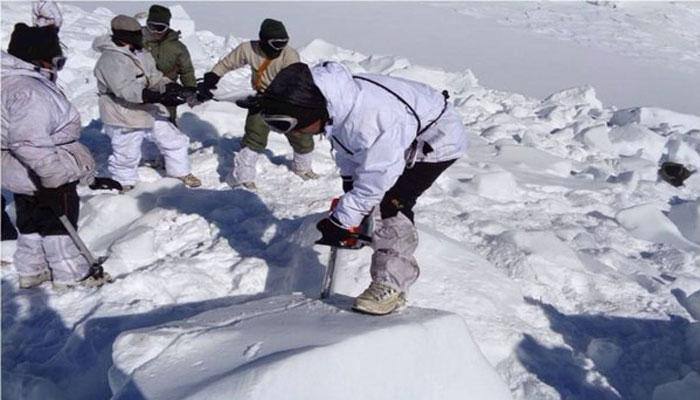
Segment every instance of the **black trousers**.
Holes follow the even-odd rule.
[[[5,201],[4,196],[0,196],[2,197],[2,216],[1,235],[3,241],[8,240],[13,240],[17,239],[17,232],[9,216],[5,210],[6,205]]]
[[[405,169],[392,188],[386,192],[380,204],[380,211],[382,219],[390,218],[396,216],[400,212],[404,214],[413,222],[414,218],[413,208],[417,201],[418,197],[424,193],[446,169],[452,165],[456,160],[447,161],[435,163],[419,162],[414,164],[413,168]]]
[[[21,234],[39,233],[41,236],[62,235],[68,235],[67,231],[59,220],[57,213],[66,215],[73,226],[76,228],[79,216],[79,198],[77,192],[77,181],[60,186],[58,190],[52,191],[52,196],[40,200],[37,196],[18,194],[14,194],[17,217],[17,228]]]

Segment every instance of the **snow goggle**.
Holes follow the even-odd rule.
[[[66,63],[67,59],[65,56],[57,56],[52,58],[51,63],[53,67],[56,71],[59,71],[63,69]]]
[[[269,115],[262,113],[261,116],[268,127],[275,132],[285,134],[290,132],[295,129],[298,123],[297,119],[293,117],[285,115]]]
[[[162,33],[168,30],[169,26],[168,24],[150,21],[148,22],[147,23],[147,28],[150,32],[155,33]]]
[[[290,39],[269,39],[268,41],[267,39],[267,44],[271,47],[276,50],[282,50],[287,44],[289,40]]]

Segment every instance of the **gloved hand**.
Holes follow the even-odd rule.
[[[261,110],[260,100],[260,96],[256,95],[252,95],[244,98],[239,99],[234,102],[239,107],[250,110],[250,114],[258,114]]]
[[[143,103],[156,103],[160,102],[161,97],[161,93],[145,88],[142,92],[142,97]]]
[[[203,102],[212,99],[214,96],[211,91],[217,88],[217,85],[220,79],[218,75],[212,72],[208,72],[204,74],[202,81],[197,84],[197,101]]]
[[[318,244],[339,247],[345,247],[343,241],[350,239],[356,239],[359,235],[347,229],[343,228],[341,224],[332,216],[323,219],[317,223],[316,227],[321,233],[323,237],[314,243]]]
[[[194,87],[185,86],[182,90],[183,91],[183,95],[189,107],[193,107],[202,103],[202,102],[197,99],[197,89],[198,88]]]
[[[123,189],[122,185],[117,181],[107,177],[95,177],[94,182],[88,186],[92,190],[115,190],[122,191]]]

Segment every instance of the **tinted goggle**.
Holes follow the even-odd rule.
[[[269,46],[276,50],[282,50],[287,44],[289,40],[290,39],[268,39],[267,42]]]
[[[263,113],[261,116],[268,127],[272,130],[279,133],[285,134],[290,132],[295,129],[298,123],[297,119],[293,117],[285,115],[268,115]]]
[[[150,21],[148,22],[147,23],[147,28],[150,32],[157,33],[162,33],[168,30],[169,29],[169,25],[164,23]]]
[[[56,71],[59,71],[63,69],[66,63],[67,59],[65,56],[57,56],[52,58],[51,63],[53,67]]]

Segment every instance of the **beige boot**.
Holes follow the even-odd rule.
[[[94,288],[98,288],[102,286],[107,283],[111,283],[113,281],[111,275],[106,272],[102,272],[102,274],[98,276],[96,275],[92,275],[80,281],[74,282],[53,282],[53,288],[58,291],[62,291],[70,289],[77,287]]]
[[[38,274],[34,275],[25,275],[27,276],[19,275],[19,289],[27,289],[35,287],[40,285],[44,282],[51,280],[51,272],[47,269]]]
[[[181,177],[177,177],[177,179],[181,180],[185,185],[185,186],[193,188],[200,187],[202,183],[200,179],[190,173],[186,175]]]
[[[405,295],[397,290],[387,285],[377,282],[372,282],[366,290],[355,299],[353,309],[360,312],[375,315],[385,315],[403,307],[406,303]]]

